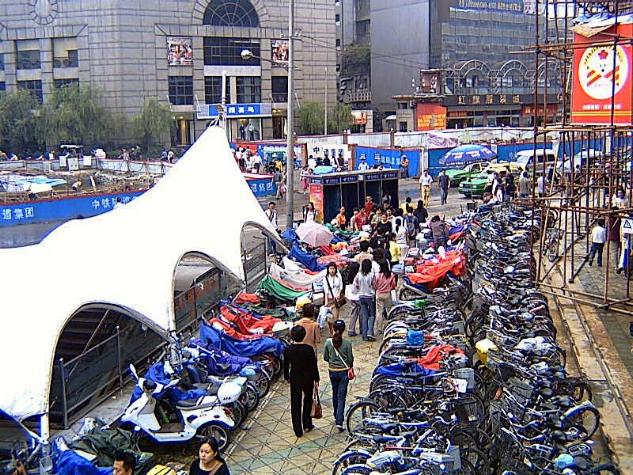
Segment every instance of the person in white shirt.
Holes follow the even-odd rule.
[[[427,170],[425,170],[419,180],[420,187],[422,200],[425,208],[428,208],[430,201],[431,190],[431,186],[433,182],[433,178],[429,175]]]
[[[537,179],[537,192],[539,197],[541,198],[545,196],[546,188],[547,181],[545,176],[543,175]]]
[[[254,171],[254,173],[258,174],[261,173],[263,163],[261,157],[256,152],[255,154],[252,158],[252,163]]]
[[[265,213],[270,222],[273,227],[277,230],[279,229],[278,222],[278,217],[276,209],[276,203],[273,201],[271,201],[268,206],[268,209],[265,210]],[[269,255],[276,255],[276,245],[274,240],[270,238],[267,238],[267,243],[268,251]]]
[[[369,167],[367,163],[366,162],[365,158],[361,158],[361,161],[358,167],[358,170],[361,171],[365,171],[369,169]]]
[[[344,294],[344,286],[342,277],[335,263],[331,262],[327,267],[326,274],[323,279],[322,283],[324,295],[324,305],[331,309],[331,317],[326,321],[331,334],[333,334],[333,322],[339,319],[339,315],[341,306],[340,299]]]
[[[628,201],[623,190],[621,189],[617,191],[617,192],[612,198],[612,207],[615,208],[621,209],[629,207],[628,206]]]
[[[597,253],[597,261],[598,267],[602,267],[602,261],[604,245],[607,239],[607,231],[605,227],[605,220],[601,217],[597,222],[592,229],[591,235],[592,239],[592,243],[588,257],[589,266],[592,266],[594,257],[595,257]]]

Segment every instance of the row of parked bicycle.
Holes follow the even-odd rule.
[[[469,228],[470,237],[464,241],[462,252],[468,255],[469,272],[461,279],[447,275],[439,287],[428,293],[425,300],[402,301],[391,310],[368,396],[357,401],[348,409],[346,422],[351,441],[333,465],[333,474],[500,474],[504,475],[618,473],[611,464],[598,464],[593,459],[590,439],[599,427],[599,413],[591,401],[591,389],[585,380],[569,376],[565,369],[565,352],[556,342],[556,329],[550,316],[546,299],[534,286],[534,262],[530,255],[531,235],[539,226],[539,220],[529,212],[507,207],[490,212],[473,214]]]

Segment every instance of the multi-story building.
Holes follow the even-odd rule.
[[[209,118],[217,114],[216,104],[222,103],[222,76],[226,78],[226,117],[231,138],[282,138],[286,132],[285,122],[287,101],[288,0],[32,0],[26,1],[0,0],[0,90],[29,89],[44,102],[54,89],[72,83],[89,84],[101,90],[106,106],[114,111],[132,115],[138,113],[148,99],[154,97],[170,105],[177,124],[176,144],[189,144],[204,130]],[[295,41],[295,107],[306,101],[323,102],[327,90],[330,104],[335,102],[336,31],[334,5],[330,0],[296,0],[295,25],[300,37]],[[245,49],[252,51],[252,58],[245,60],[240,54]]]
[[[536,2],[532,0],[341,0],[343,13],[348,10],[356,19],[369,24],[370,60],[369,107],[378,111],[386,127],[401,131],[417,129],[413,107],[419,95],[429,96],[428,91],[421,94],[420,70],[436,70],[438,83],[437,94],[441,89],[443,100],[454,109],[445,124],[452,127],[495,125],[525,125],[522,114],[531,114],[531,96],[536,80],[541,87],[547,75],[553,101],[560,89],[560,76],[555,72],[545,75],[544,64],[536,71],[533,52],[528,51],[528,47],[536,42],[535,26]],[[339,39],[343,38],[342,46],[358,43],[358,21],[343,19]],[[354,105],[358,91],[355,78],[347,83],[342,99]],[[363,12],[369,11],[369,18],[359,15],[361,3]]]

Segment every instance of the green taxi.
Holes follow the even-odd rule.
[[[521,172],[525,170],[524,166],[521,165],[514,162],[501,162],[488,165],[483,171],[461,182],[458,188],[458,192],[462,194],[468,198],[473,197],[482,197],[487,183],[489,174],[495,173],[496,172],[502,175],[509,169],[517,179]]]
[[[464,168],[447,169],[446,174],[450,180],[450,186],[455,186],[459,185],[462,181],[468,179],[477,175],[481,173],[489,164],[489,162],[475,162],[462,167]]]

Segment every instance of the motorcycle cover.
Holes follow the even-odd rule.
[[[154,394],[155,399],[166,399],[173,405],[182,400],[195,399],[207,395],[206,391],[199,389],[194,389],[186,391],[176,386],[172,386]],[[158,362],[149,367],[144,376],[145,379],[153,381],[162,385],[166,385],[173,379],[164,372],[164,366],[162,362]],[[143,389],[136,385],[131,395],[130,404],[138,399],[143,393]]]
[[[419,364],[417,360],[408,360],[400,362],[376,367],[375,374],[398,377],[404,374],[413,375],[421,377],[431,377],[435,375],[436,371],[426,368]]]
[[[208,369],[211,374],[221,376],[229,374],[236,374],[246,366],[250,366],[254,364],[250,358],[232,355],[226,352],[207,344],[207,341],[195,339],[191,342],[206,349],[206,351],[201,353],[201,357],[205,360]]]
[[[94,465],[86,459],[71,450],[67,450],[60,453],[56,460],[54,472],[59,475],[112,475],[112,467],[98,467]]]
[[[466,268],[465,258],[463,252],[454,250],[447,252],[445,258],[430,259],[416,266],[416,272],[407,274],[408,279],[414,284],[426,284],[431,290],[439,285],[442,280],[449,272],[458,277],[464,275]]]
[[[241,304],[246,303],[255,304],[257,305],[261,303],[261,301],[260,297],[255,294],[248,293],[244,292],[242,292],[235,298],[234,302],[237,304]]]
[[[280,340],[270,337],[264,337],[251,341],[241,341],[222,333],[211,326],[203,323],[200,327],[200,338],[209,345],[234,355],[243,356],[256,356],[268,353],[272,353],[280,358],[284,350],[284,345]]]
[[[237,325],[242,334],[249,334],[251,330],[261,330],[265,333],[271,333],[274,325],[282,320],[268,316],[257,318],[248,312],[235,306],[225,305],[220,306],[220,313],[224,319]]]
[[[284,301],[295,302],[297,298],[306,294],[306,291],[297,291],[285,286],[279,282],[275,280],[270,276],[266,276],[260,283],[258,288],[265,291],[277,299]]]
[[[289,255],[289,257],[295,260],[301,264],[309,270],[319,272],[325,269],[325,266],[320,265],[317,261],[316,257],[310,253],[304,250],[301,246],[296,243],[293,243]]]

